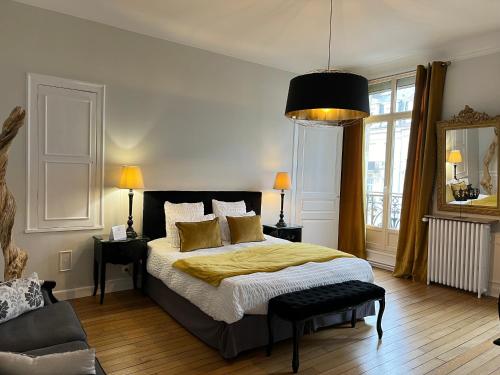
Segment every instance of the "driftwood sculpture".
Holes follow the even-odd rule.
[[[8,159],[8,153],[10,146],[18,131],[24,123],[25,112],[21,107],[16,107],[5,121],[0,134],[0,213],[0,245],[2,249],[4,258],[4,280],[9,280],[21,277],[22,273],[25,268],[28,258],[27,253],[15,245],[12,240],[12,231],[16,210],[15,200],[11,193],[7,187],[5,178]]]
[[[493,191],[492,177],[489,171],[489,165],[494,157],[495,153],[498,143],[498,131],[495,127],[495,134],[494,141],[490,145],[483,159],[483,176],[480,182],[480,184],[484,189],[488,195],[491,195]]]

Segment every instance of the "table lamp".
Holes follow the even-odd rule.
[[[457,164],[462,163],[463,161],[462,156],[460,150],[451,150],[448,156],[447,162],[452,163],[454,167],[454,179],[458,181],[457,176]]]
[[[281,190],[281,203],[280,218],[275,227],[286,227],[287,225],[284,220],[283,210],[285,190],[290,190],[291,186],[291,182],[289,174],[286,172],[277,172],[273,188],[276,190]]]
[[[137,234],[133,228],[133,217],[132,215],[133,197],[134,194],[133,189],[140,189],[144,188],[143,179],[141,169],[137,166],[123,166],[121,172],[121,176],[120,181],[118,187],[121,189],[129,189],[129,214],[127,223],[128,227],[126,231],[128,238],[136,238]]]

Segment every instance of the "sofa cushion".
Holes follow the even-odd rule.
[[[81,350],[89,348],[88,344],[84,341],[72,341],[67,343],[59,344],[26,352],[24,353],[26,354],[38,356],[55,353],[67,352],[72,351]],[[106,375],[100,364],[97,357],[95,363],[96,375]]]
[[[77,341],[72,341],[64,343],[40,348],[24,352],[24,354],[35,356],[41,356],[49,354],[60,353],[72,351],[88,349],[89,348],[88,344],[84,341],[76,340]]]
[[[74,375],[95,374],[95,349],[85,349],[81,350],[60,353],[56,353],[40,356],[32,356],[24,354],[5,352],[0,352],[0,373],[7,375],[23,375],[27,374],[40,375],[52,375],[59,374]]]
[[[69,303],[63,301],[27,313],[7,322],[0,324],[0,351],[25,352],[46,347],[78,340],[86,341],[86,336],[74,311]]]

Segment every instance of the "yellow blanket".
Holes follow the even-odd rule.
[[[471,201],[471,205],[477,206],[496,207],[497,207],[497,196],[495,195],[489,195],[489,196],[479,199],[473,200]]]
[[[244,250],[220,254],[193,257],[177,260],[172,266],[183,271],[214,286],[218,286],[224,278],[260,272],[274,272],[292,266],[296,266],[311,262],[326,262],[341,257],[354,257],[353,255],[322,246],[304,243],[293,243],[289,244],[277,244],[262,246],[251,247]]]

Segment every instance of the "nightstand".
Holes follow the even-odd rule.
[[[274,225],[263,225],[263,233],[271,236],[287,240],[293,242],[301,242],[302,238],[302,226],[296,226],[278,227]]]
[[[96,295],[99,282],[100,284],[100,303],[103,304],[105,291],[106,275],[106,263],[127,265],[133,263],[133,281],[134,289],[137,289],[137,278],[139,267],[141,265],[142,274],[141,287],[144,292],[146,276],[146,265],[148,249],[147,244],[149,238],[139,236],[135,238],[129,238],[121,241],[109,240],[109,236],[94,236],[94,290],[93,295]]]

